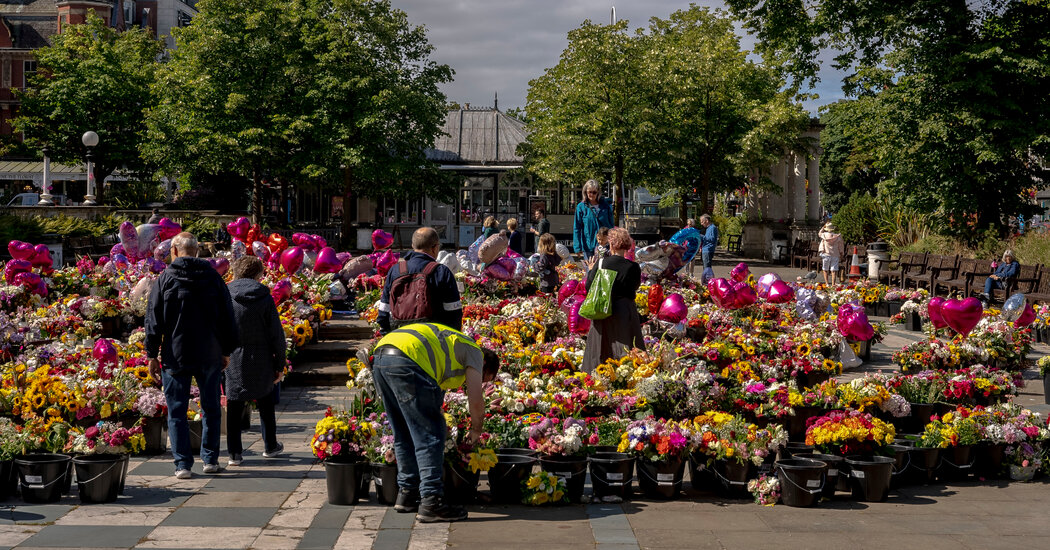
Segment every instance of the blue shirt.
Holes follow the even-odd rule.
[[[599,198],[598,205],[594,208],[587,201],[582,201],[577,205],[574,216],[573,235],[573,244],[575,252],[580,253],[586,252],[590,254],[597,247],[596,235],[600,227],[613,228],[612,209],[608,201],[603,198]]]
[[[997,276],[1001,279],[1009,279],[1017,276],[1019,272],[1019,264],[1016,260],[1012,262],[1000,264],[995,270],[993,274]]]
[[[712,223],[706,229],[701,240],[701,248],[703,252],[713,253],[719,242],[719,232],[716,225]]]

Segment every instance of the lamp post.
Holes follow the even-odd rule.
[[[39,206],[53,206],[52,197],[50,193],[51,182],[50,179],[50,167],[49,150],[46,146],[42,148],[43,160],[43,169],[40,200],[38,203]]]
[[[96,200],[96,184],[93,165],[92,150],[99,142],[99,137],[97,133],[93,131],[86,131],[82,137],[82,142],[86,148],[87,189],[87,194],[85,195],[83,205],[88,206],[97,206]]]

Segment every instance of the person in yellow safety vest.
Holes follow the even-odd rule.
[[[447,326],[433,323],[418,323],[402,327],[389,333],[378,342],[373,354],[372,373],[375,386],[383,402],[394,436],[394,446],[398,469],[399,490],[394,509],[402,513],[417,512],[416,520],[424,523],[466,520],[467,512],[465,508],[447,503],[444,498],[442,479],[445,442],[447,429],[442,407],[445,390],[461,387],[465,382],[471,425],[468,440],[476,441],[481,433],[484,420],[484,404],[483,383],[494,379],[499,369],[499,356],[491,350],[482,348],[471,338]]]

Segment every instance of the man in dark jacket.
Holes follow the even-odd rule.
[[[428,287],[432,290],[431,316],[424,321],[445,325],[462,331],[462,308],[458,287],[452,271],[443,265],[438,265],[428,279]],[[434,262],[441,248],[440,239],[435,229],[423,226],[415,231],[412,238],[413,251],[402,256],[407,264],[406,274],[421,273],[429,263]],[[394,281],[402,275],[396,263],[388,272],[378,308],[377,320],[382,334],[387,334],[394,328],[391,317],[392,305],[390,290]]]
[[[191,378],[195,378],[199,388],[203,422],[201,458],[205,473],[218,473],[223,469],[218,463],[221,426],[220,377],[238,343],[230,295],[225,282],[206,260],[196,258],[199,243],[191,233],[182,232],[172,239],[173,263],[162,272],[151,291],[146,314],[146,349],[151,374],[155,380],[162,383],[168,407],[168,426],[177,479],[190,478],[194,452],[190,447],[187,414],[190,397]]]

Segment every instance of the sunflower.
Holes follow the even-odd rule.
[[[796,353],[801,356],[805,356],[809,355],[810,351],[810,346],[805,343],[801,343],[796,348]]]
[[[27,396],[27,400],[33,409],[37,409],[41,408],[45,403],[45,395],[38,393],[34,393]]]

